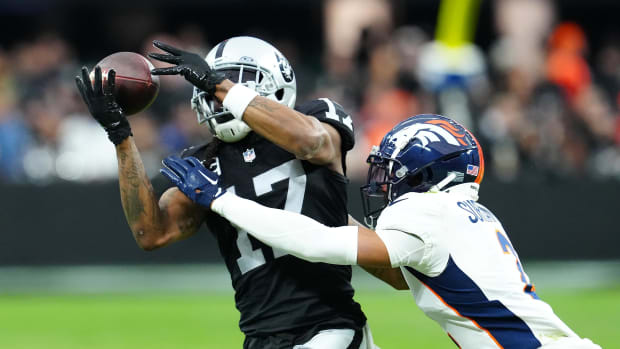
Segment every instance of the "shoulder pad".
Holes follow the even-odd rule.
[[[400,196],[391,202],[389,206],[385,208],[379,217],[377,223],[377,229],[394,229],[404,231],[410,231],[408,228],[412,223],[415,226],[425,226],[434,224],[440,219],[443,205],[440,193],[415,193],[411,192]]]
[[[193,156],[198,158],[202,155],[209,144],[210,143],[202,143],[204,144],[195,145],[189,146],[191,147],[186,148],[181,152],[180,157],[182,158],[190,156]]]
[[[355,143],[353,121],[350,115],[346,113],[341,105],[327,98],[320,98],[303,104],[296,108],[299,112],[315,117],[321,121],[330,125],[338,131],[341,137],[343,151],[347,151],[352,149]]]

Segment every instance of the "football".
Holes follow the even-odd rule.
[[[151,62],[146,58],[138,53],[130,52],[117,52],[102,59],[97,65],[101,67],[104,84],[107,80],[107,74],[112,69],[116,72],[115,85],[115,91],[116,99],[126,116],[138,113],[144,110],[150,106],[157,96],[159,89],[159,77],[151,75],[150,71],[154,68]],[[90,75],[91,80],[94,80],[94,68]]]

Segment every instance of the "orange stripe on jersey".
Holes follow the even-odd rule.
[[[457,310],[451,306],[438,294],[430,287],[426,284],[420,280],[418,279],[422,285],[423,285],[437,297],[445,306],[449,308],[460,317],[465,318],[472,322],[476,327],[483,331],[487,333],[487,334],[499,348],[504,349],[503,347],[490,332],[486,329],[480,326],[476,321],[469,317],[465,316],[464,316]],[[449,333],[447,334],[452,338]]]
[[[535,296],[536,289],[535,285],[531,284],[526,284],[523,289],[523,292],[527,294],[534,299],[539,299],[537,295]]]

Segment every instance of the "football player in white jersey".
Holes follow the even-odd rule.
[[[300,214],[268,208],[226,192],[217,185],[218,177],[192,158],[163,160],[166,168],[161,171],[193,200],[207,207],[265,243],[301,258],[315,262],[385,268],[396,284],[403,277],[411,290],[416,302],[426,315],[437,322],[459,348],[546,348],[601,348],[587,339],[582,339],[556,316],[549,305],[538,298],[502,225],[492,212],[477,202],[479,186],[484,173],[484,162],[481,148],[472,134],[457,122],[442,116],[425,114],[411,117],[395,126],[370,153],[368,183],[361,188],[367,219],[376,224],[374,231],[362,226],[328,227]],[[178,161],[183,161],[188,171],[178,172]],[[379,199],[381,205],[373,209],[373,199]]]

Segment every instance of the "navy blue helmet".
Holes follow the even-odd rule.
[[[366,220],[374,221],[387,205],[402,194],[409,192],[426,192],[435,186],[440,189],[463,183],[472,182],[481,183],[484,172],[484,161],[481,147],[473,135],[465,128],[454,120],[440,115],[422,114],[410,117],[398,124],[384,136],[379,146],[374,146],[367,160],[370,165],[368,173],[367,184],[361,187],[362,200],[364,207]]]

